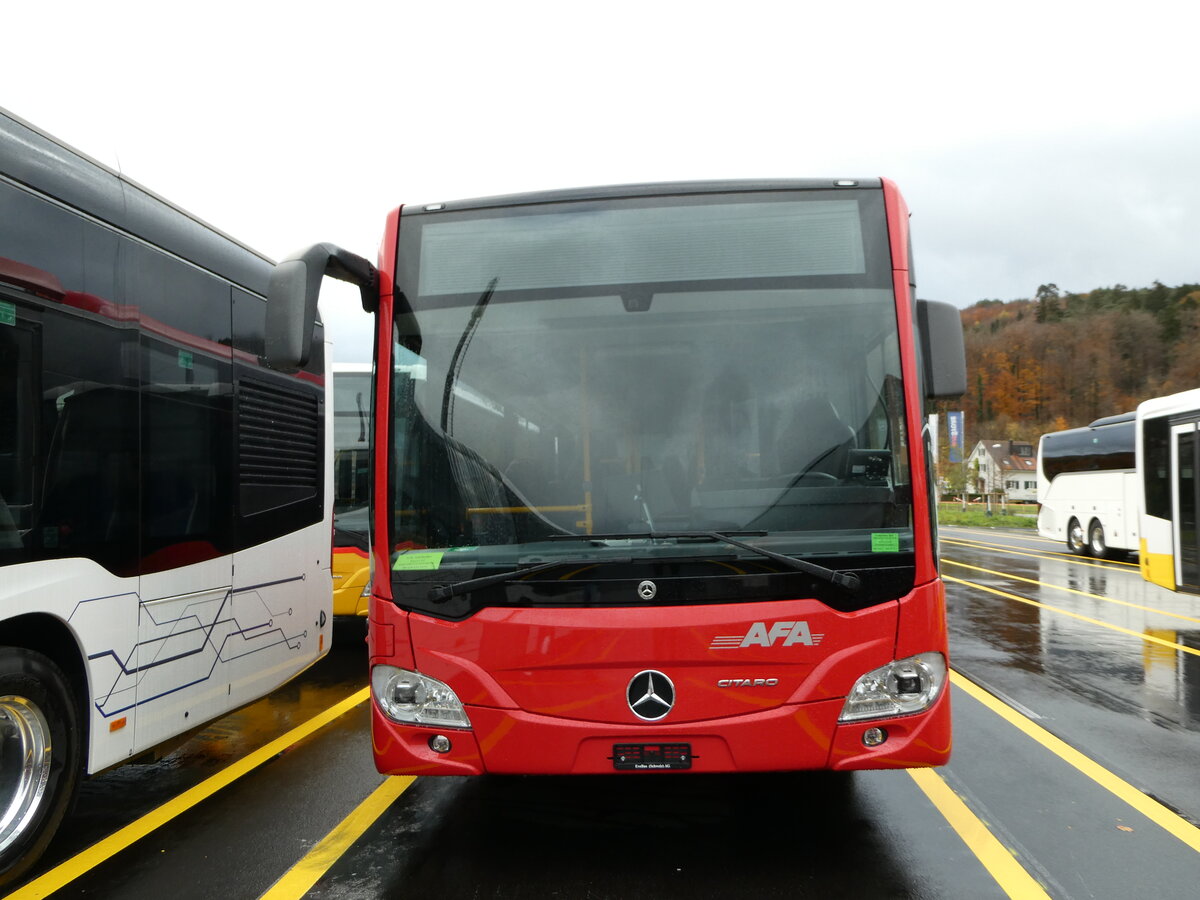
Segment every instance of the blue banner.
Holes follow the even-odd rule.
[[[947,423],[949,439],[948,448],[950,462],[955,463],[963,462],[963,439],[964,413],[960,411],[947,413]]]

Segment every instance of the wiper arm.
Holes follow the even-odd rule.
[[[700,539],[721,542],[773,560],[789,568],[812,575],[851,592],[860,588],[861,581],[855,573],[837,571],[802,559],[782,554],[735,539],[730,534],[742,536],[764,536],[767,532],[759,531],[735,532],[726,533],[713,531],[682,531],[577,535],[554,535],[550,539],[600,543],[607,540],[653,539]],[[471,579],[431,589],[428,595],[429,602],[443,603],[455,596],[477,589],[503,583],[563,565],[587,565],[599,563],[631,563],[631,557],[605,558],[563,559],[523,566],[509,571]]]
[[[605,557],[601,558],[573,559],[569,558],[522,566],[509,571],[469,579],[449,585],[441,586],[431,589],[428,595],[428,600],[433,603],[444,603],[453,597],[473,590],[507,582],[525,576],[560,566],[583,565],[593,565],[599,563],[629,563],[633,560],[628,557],[619,558]]]
[[[465,352],[491,299],[499,279],[494,276],[477,300],[471,312],[469,320],[458,342],[447,370],[443,391],[441,415],[441,431],[449,435],[449,424],[453,401],[453,391],[459,376]]]
[[[593,539],[636,539],[640,538],[655,539],[698,539],[702,538],[720,542],[766,557],[788,567],[814,576],[852,592],[856,591],[861,583],[859,577],[853,573],[834,570],[802,559],[777,553],[767,549],[735,539],[729,534],[736,534],[740,536],[765,535],[766,532],[745,532],[687,531],[653,532],[604,535],[589,535]]]
[[[356,393],[356,403],[359,421],[360,429],[358,440],[361,443],[366,441],[367,437],[367,422],[368,418],[365,411],[363,403],[363,394],[361,390]]]
[[[764,556],[791,568],[825,580],[850,592],[857,591],[861,583],[859,577],[853,573],[834,570],[799,558],[777,553],[773,551],[737,540],[719,532],[704,532],[714,539],[739,548]]]

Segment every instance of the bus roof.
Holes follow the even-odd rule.
[[[263,296],[267,290],[263,263],[274,264],[269,258],[126,177],[0,107],[0,178],[34,191],[126,233],[131,234]]]
[[[1136,414],[1133,410],[1125,413],[1096,419],[1087,426],[1089,428],[1094,428],[1134,421]]]
[[[1193,413],[1200,409],[1200,389],[1192,389],[1173,394],[1149,399],[1138,405],[1137,416],[1142,417]]]

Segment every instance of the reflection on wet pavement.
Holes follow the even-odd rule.
[[[1002,531],[989,542],[975,533],[960,538],[951,528],[943,535],[943,571],[948,580],[948,614],[952,633],[965,641],[983,641],[992,653],[991,661],[1046,675],[1073,692],[1114,709],[1138,712],[1157,723],[1195,730],[1200,719],[1200,597],[1168,591],[1144,581],[1135,566],[1124,560],[1108,561],[1074,558],[1060,552],[1059,545]],[[1036,602],[1035,606],[970,586],[979,585]]]

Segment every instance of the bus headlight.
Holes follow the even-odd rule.
[[[947,668],[945,658],[941,653],[929,652],[893,662],[867,673],[858,679],[850,691],[838,721],[847,722],[918,713],[930,707],[941,693],[946,682]]]
[[[378,665],[373,668],[371,678],[373,695],[381,711],[391,719],[399,723],[421,725],[436,725],[440,727],[470,728],[471,724],[459,699],[448,685],[419,673],[385,665]]]

